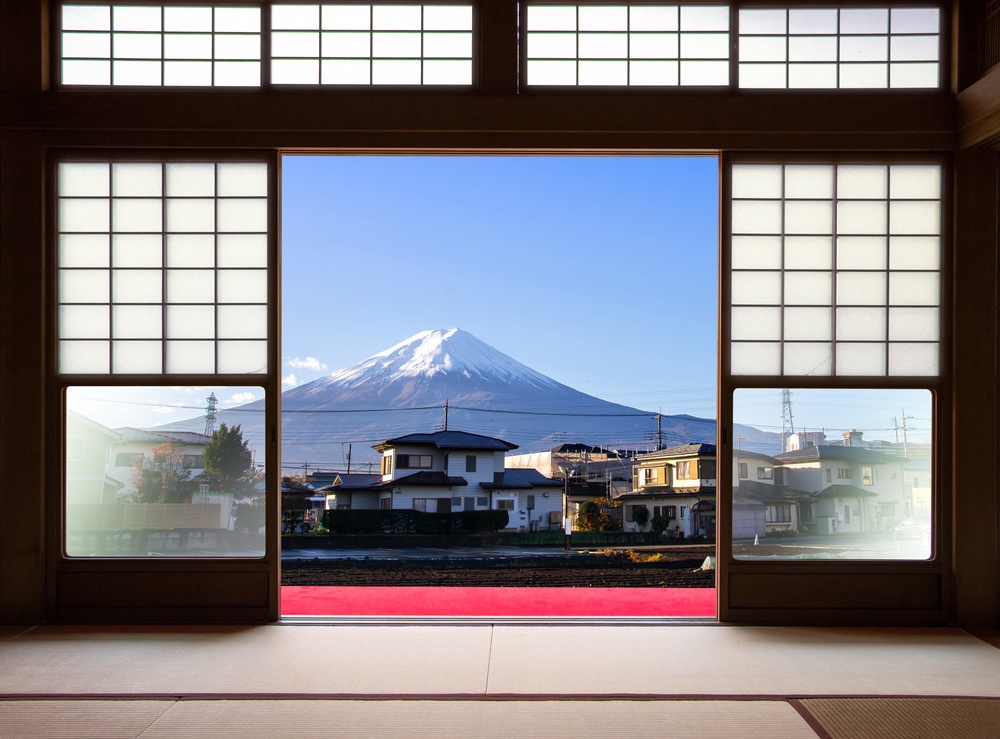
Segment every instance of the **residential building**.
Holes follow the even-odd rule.
[[[817,533],[862,533],[887,530],[904,518],[912,503],[908,503],[904,493],[903,462],[901,458],[857,447],[831,446],[810,447],[779,455],[785,481],[792,488],[811,494],[811,502],[801,504],[810,508],[802,514],[805,520],[814,521]]]
[[[507,469],[536,469],[544,476],[555,479],[564,479],[568,474],[571,486],[584,484],[588,490],[597,493],[586,499],[598,497],[614,498],[632,490],[631,466],[633,453],[582,444],[565,443],[545,451],[507,455],[505,462]]]
[[[377,507],[385,509],[407,508],[428,512],[444,512],[468,510],[507,510],[509,515],[508,529],[524,531],[559,527],[563,513],[562,481],[549,479],[534,469],[505,470],[505,453],[517,446],[499,439],[458,431],[441,431],[427,434],[418,433],[387,440],[372,446],[382,454],[380,480],[369,489],[377,493]],[[376,502],[373,497],[366,497],[366,502]]]
[[[66,450],[66,477],[67,505],[115,503],[124,483],[109,474],[110,460],[116,447],[120,442],[120,434],[78,413],[67,412]]]
[[[210,442],[212,437],[203,433],[186,431],[165,431],[128,427],[116,429],[119,440],[112,448],[109,463],[109,474],[124,483],[120,493],[125,496],[135,492],[135,465],[144,458],[149,460],[153,449],[165,445],[170,445],[180,457],[190,472],[192,493],[210,493],[209,484],[205,481],[199,481],[198,477],[204,472],[202,453],[204,446]]]
[[[697,536],[714,537],[716,522],[716,446],[711,444],[685,444],[638,456],[633,467],[633,492],[619,497],[624,507],[623,531],[649,530],[649,524],[641,525],[635,519],[636,507],[646,507],[649,520],[660,514],[668,519],[668,530],[676,536]]]
[[[733,454],[734,531],[742,529],[745,536],[733,538],[746,538],[746,532],[753,528],[755,535],[781,534],[800,531],[801,520],[800,502],[808,496],[800,491],[794,490],[784,484],[784,471],[779,460],[765,454],[736,449]]]

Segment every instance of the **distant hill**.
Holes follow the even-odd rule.
[[[461,329],[424,331],[353,366],[282,393],[282,467],[342,467],[350,444],[355,466],[377,458],[369,445],[407,433],[435,431],[444,427],[446,415],[448,428],[497,437],[518,445],[521,452],[540,451],[566,442],[626,449],[652,450],[658,440],[655,414],[598,399],[562,384],[526,366]],[[660,436],[665,446],[691,442],[715,442],[715,420],[682,415],[662,415]],[[218,413],[219,422],[242,425],[245,437],[257,446],[263,438],[263,400]],[[740,425],[737,429],[744,448],[774,453],[779,449],[778,435]],[[172,427],[194,427],[181,421]]]

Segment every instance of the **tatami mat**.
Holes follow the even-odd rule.
[[[932,737],[936,739],[995,739],[1000,736],[1000,700],[979,699],[895,698],[828,699],[805,699],[800,702],[833,739],[912,739],[916,737]]]
[[[319,627],[273,625],[253,627],[40,627],[6,642],[0,650],[0,694],[130,694],[134,695],[263,694],[484,694],[492,632],[491,626]]]
[[[133,700],[125,701],[102,700],[98,701],[9,701],[0,703],[0,737],[7,739],[32,739],[44,737],[50,739],[136,739],[171,707],[174,702]]]
[[[384,739],[391,737],[442,739],[453,737],[492,739],[572,738],[578,739],[626,736],[636,739],[815,739],[816,735],[793,708],[783,701],[598,701],[321,701],[225,701],[135,702],[21,702],[0,704],[0,737],[140,737],[144,739],[188,739],[198,737],[245,739],[289,737],[316,738]],[[39,723],[42,733],[30,733],[32,715]]]
[[[490,693],[571,693],[766,695],[925,695],[1000,696],[1000,650],[957,629],[804,628],[689,626],[669,628],[622,627],[616,628],[582,627],[552,631],[538,628],[511,626],[496,629],[491,654],[489,689]]]
[[[798,628],[695,626],[531,626],[478,624],[474,625],[177,627],[90,627],[42,626],[4,641],[0,653],[0,695],[249,696],[463,696],[685,696],[690,695],[741,696],[1000,696],[1000,650],[957,629]]]

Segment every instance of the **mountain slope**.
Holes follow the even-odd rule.
[[[447,427],[500,438],[518,445],[521,452],[540,451],[566,442],[645,450],[655,448],[658,438],[666,445],[715,440],[715,420],[685,416],[662,416],[658,435],[655,414],[595,398],[542,375],[464,331],[453,329],[424,331],[354,365],[282,394],[282,467],[287,470],[304,467],[343,468],[349,449],[356,466],[376,459],[370,444],[407,433],[428,432]],[[219,413],[219,422],[242,425],[245,437],[257,446],[263,439],[263,400]],[[748,449],[758,441],[761,451],[775,445],[769,434],[745,427],[741,432]]]

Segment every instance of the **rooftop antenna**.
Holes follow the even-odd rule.
[[[214,434],[217,415],[217,399],[213,392],[206,400],[207,404],[205,418],[205,435],[210,436]]]

